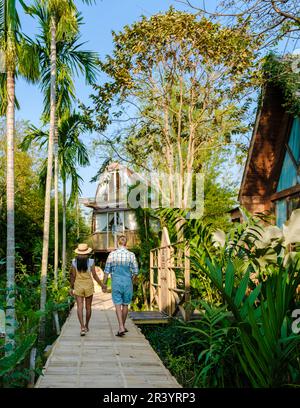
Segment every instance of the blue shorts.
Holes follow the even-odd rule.
[[[130,279],[126,280],[115,278],[116,279],[112,279],[112,299],[114,304],[117,305],[128,305],[131,303],[133,295],[133,287],[132,280]]]

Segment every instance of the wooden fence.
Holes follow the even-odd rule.
[[[170,316],[174,316],[179,311],[185,321],[190,320],[190,309],[189,305],[190,297],[190,272],[189,247],[187,243],[183,241],[172,244],[170,242],[168,232],[165,227],[163,230],[161,246],[152,250],[150,254],[150,306],[151,310],[160,309],[158,310]]]

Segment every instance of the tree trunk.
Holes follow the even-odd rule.
[[[76,219],[77,225],[77,242],[79,242],[80,234],[80,212],[79,199],[77,194],[76,203],[76,217],[77,221]]]
[[[6,352],[6,355],[11,354],[15,344],[15,226],[14,193],[14,144],[15,122],[15,77],[13,71],[7,71],[7,95],[8,99],[7,114],[7,181],[6,179],[7,187],[7,256],[6,262],[7,276],[7,289],[6,312],[6,346],[9,346]]]
[[[66,269],[66,180],[63,180],[63,228],[62,247],[62,273],[63,279],[65,279]]]
[[[58,136],[57,123],[55,129],[54,152],[54,184],[55,206],[54,216],[55,232],[54,255],[54,281],[57,286],[58,273],[59,251],[59,207],[58,184],[59,171],[58,160]]]
[[[51,191],[53,156],[53,147],[55,134],[56,116],[56,27],[55,20],[52,16],[51,21],[51,78],[50,107],[50,127],[48,149],[47,177],[46,184],[45,205],[44,220],[43,243],[42,263],[41,274],[41,290],[40,309],[43,314],[40,324],[40,337],[42,341],[45,337],[45,311],[47,291],[47,277],[48,263],[49,241],[50,217]]]

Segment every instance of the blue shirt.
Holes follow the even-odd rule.
[[[104,271],[107,274],[111,274],[113,279],[117,277],[122,278],[129,278],[131,279],[133,275],[137,275],[139,273],[138,264],[134,253],[129,251],[125,247],[121,247],[116,250],[110,253],[107,259]]]

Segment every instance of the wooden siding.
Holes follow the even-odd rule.
[[[291,115],[287,114],[282,106],[283,102],[283,97],[281,91],[277,88],[269,85],[264,91],[262,105],[258,113],[255,128],[253,134],[246,164],[239,194],[239,202],[252,213],[268,211],[273,211],[274,207],[271,200],[271,196],[275,193],[280,174],[285,152],[285,143],[287,142],[292,121]]]

